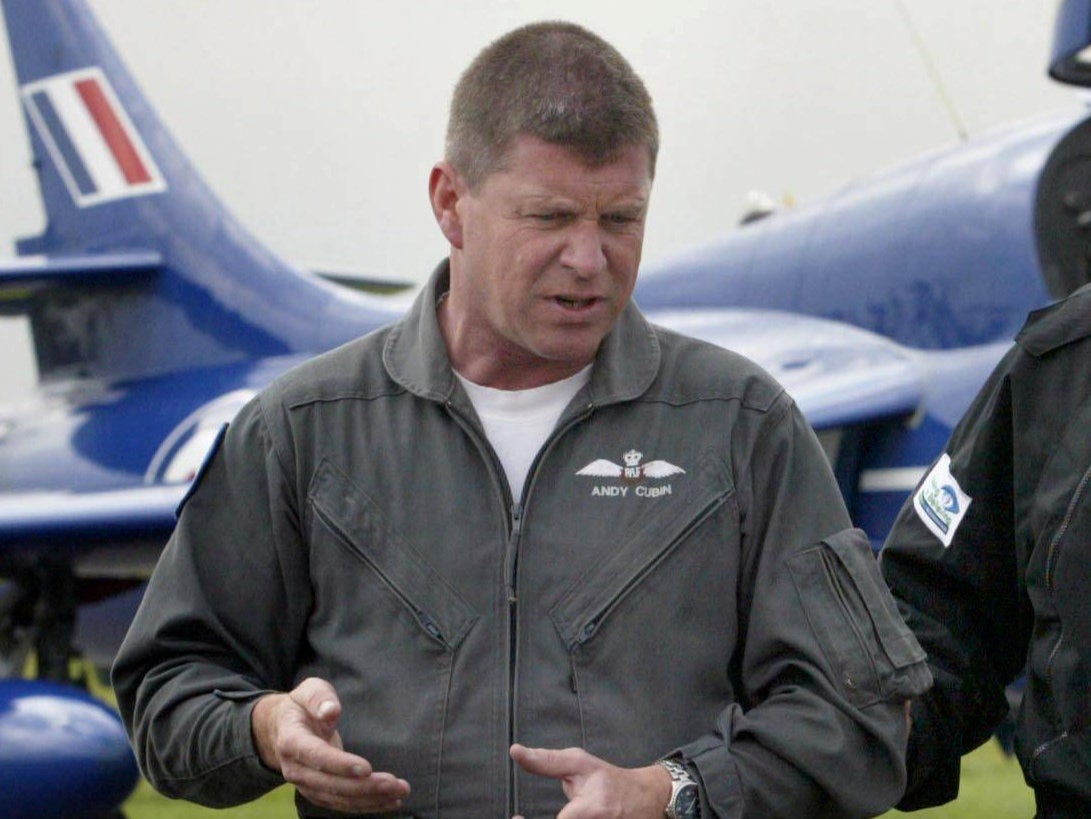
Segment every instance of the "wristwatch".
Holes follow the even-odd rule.
[[[665,819],[700,819],[700,803],[698,787],[696,781],[689,773],[685,766],[673,759],[663,759],[658,762],[670,775],[672,783],[671,795],[665,810]]]

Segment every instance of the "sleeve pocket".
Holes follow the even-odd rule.
[[[832,668],[842,693],[859,707],[908,699],[927,690],[932,683],[924,652],[901,617],[880,573],[866,536],[859,529],[847,529],[792,557],[788,565],[808,621]]]

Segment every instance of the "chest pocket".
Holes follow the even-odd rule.
[[[428,636],[453,652],[466,635],[476,618],[475,613],[413,547],[388,524],[381,508],[350,478],[327,461],[323,461],[315,474],[308,497],[313,516],[332,532],[341,547],[373,570]]]
[[[429,637],[452,651],[456,649],[476,619],[474,612],[416,550],[390,526],[378,505],[346,475],[327,461],[323,461],[316,473],[309,494],[309,503],[314,515],[333,533],[342,547],[373,570]]]
[[[569,650],[588,642],[618,604],[630,593],[692,532],[727,501],[734,489],[721,459],[707,452],[692,475],[693,488],[681,503],[669,505],[649,504],[619,532],[615,540],[620,546],[590,573],[573,585],[551,609],[550,616],[556,630]]]
[[[441,742],[451,710],[449,700],[456,658],[477,619],[477,614],[395,526],[376,501],[336,466],[324,460],[316,471],[308,493],[307,531],[315,602],[308,627],[308,637],[317,666],[311,672],[329,679],[347,706],[340,730],[346,748],[362,754],[379,770],[395,771],[413,783],[413,791],[405,806],[411,815],[437,803],[441,776]]]

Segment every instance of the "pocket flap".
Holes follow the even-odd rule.
[[[811,628],[835,670],[847,696],[864,706],[878,698],[888,701],[914,696],[926,690],[932,684],[925,653],[902,618],[891,595],[882,578],[866,534],[857,529],[846,529],[789,558],[788,565]]]
[[[322,461],[311,484],[308,500],[314,510],[349,550],[371,567],[407,606],[422,628],[432,637],[453,650],[459,645],[477,618],[476,613],[393,527],[380,508],[355,482],[327,460]]]
[[[569,649],[590,639],[609,610],[629,592],[689,532],[717,508],[731,493],[733,487],[721,458],[709,451],[702,458],[692,474],[692,489],[682,502],[665,510],[662,505],[650,504],[617,534],[613,551],[596,569],[569,588],[549,613],[555,628]]]

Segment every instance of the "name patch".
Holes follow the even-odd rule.
[[[643,453],[634,448],[622,454],[622,464],[605,459],[596,459],[577,471],[577,476],[618,479],[616,483],[599,483],[592,486],[590,493],[592,497],[626,498],[631,491],[634,497],[659,498],[672,495],[672,483],[657,483],[672,476],[685,475],[685,470],[681,467],[662,459],[643,462]]]

